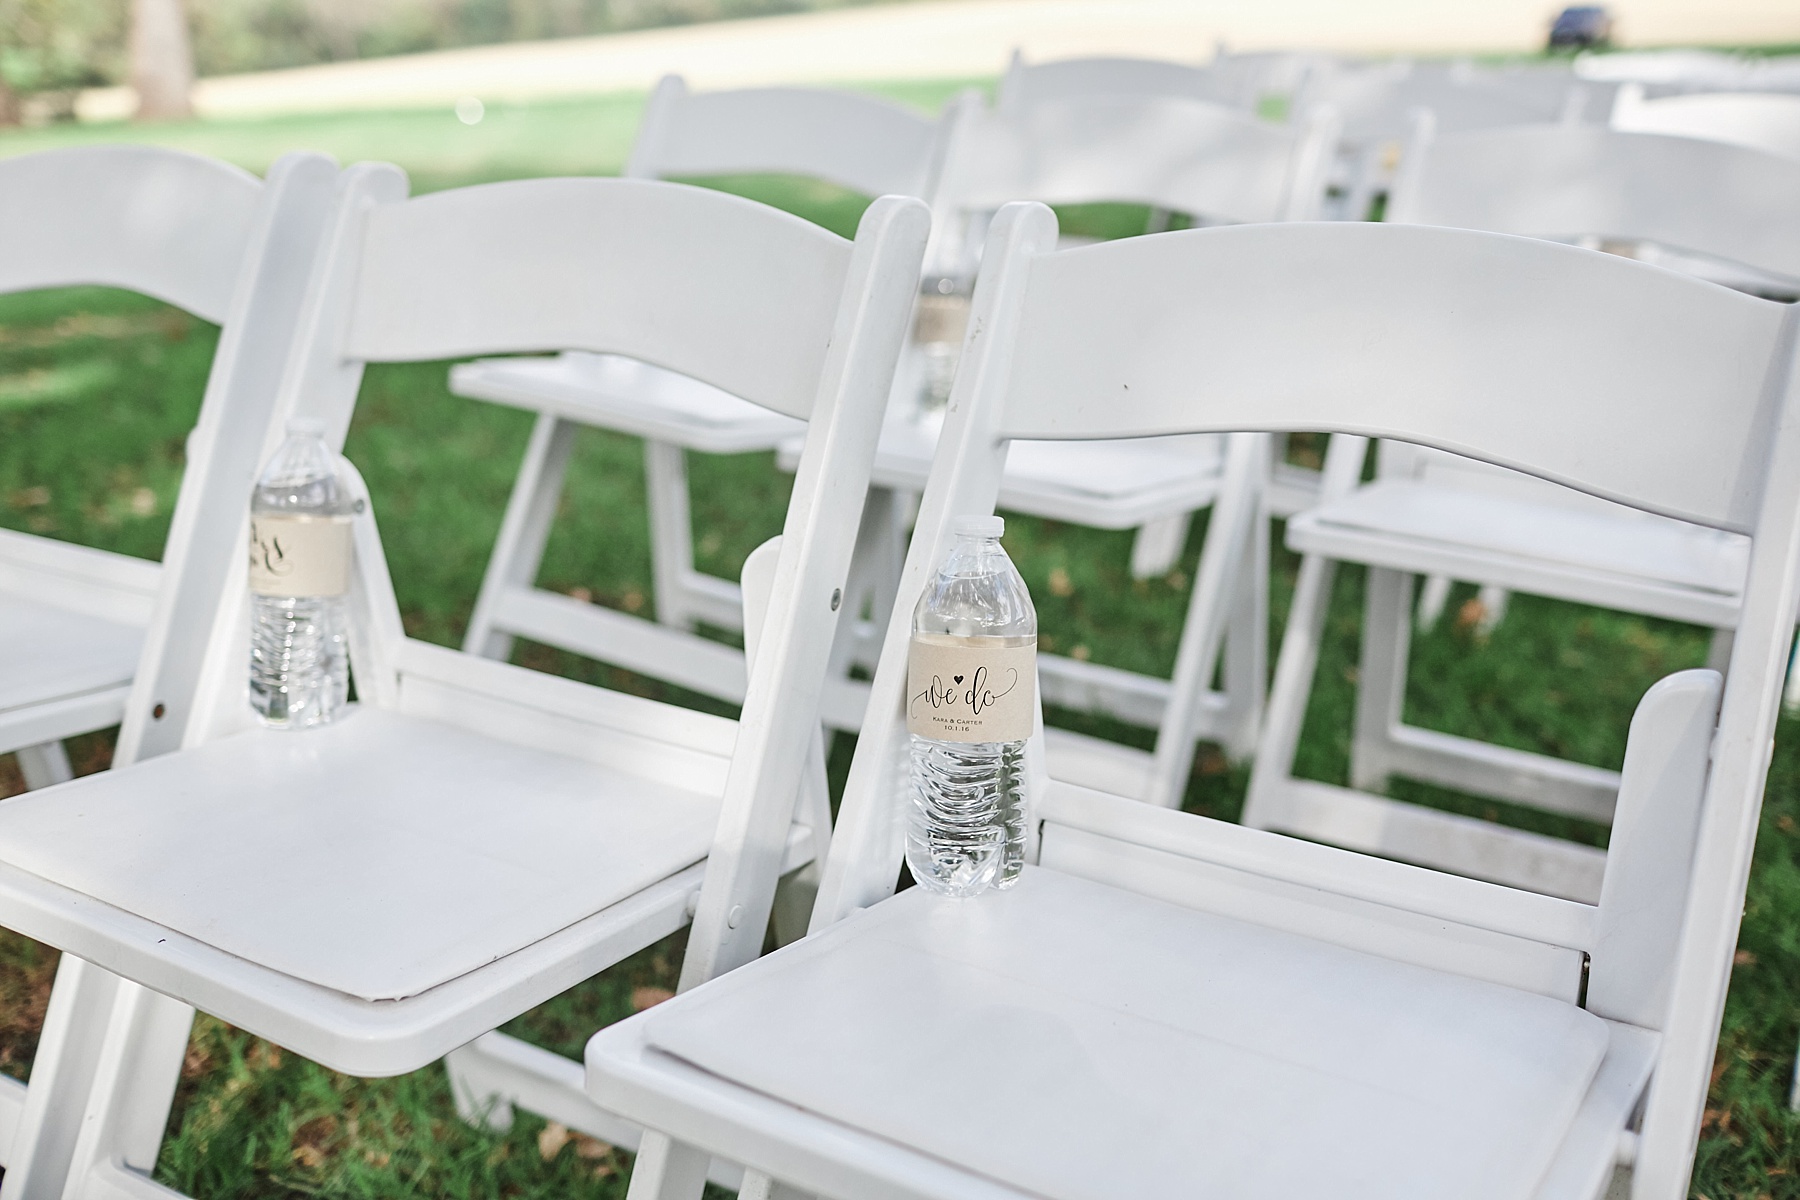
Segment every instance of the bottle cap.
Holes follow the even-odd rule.
[[[1004,535],[1005,524],[1003,517],[994,516],[960,516],[953,519],[952,530],[955,535],[988,538],[998,538]]]
[[[296,417],[288,419],[285,430],[288,435],[323,437],[325,432],[325,423],[317,418]]]

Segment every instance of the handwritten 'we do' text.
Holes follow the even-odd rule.
[[[984,711],[1009,694],[1019,683],[1019,671],[1008,667],[1006,673],[1008,677],[1006,688],[999,691],[993,691],[988,670],[985,666],[978,666],[969,676],[967,689],[959,691],[965,680],[965,674],[955,674],[949,684],[945,683],[941,675],[934,674],[926,688],[914,696],[911,707],[916,712],[921,701],[934,710],[949,708],[960,703],[968,708],[970,716],[979,717]]]

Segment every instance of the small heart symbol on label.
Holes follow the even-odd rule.
[[[954,676],[954,683],[960,684],[963,680],[963,676],[959,674]]]

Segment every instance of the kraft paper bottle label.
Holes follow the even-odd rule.
[[[919,343],[950,343],[960,346],[964,338],[970,315],[970,298],[959,294],[942,295],[927,293],[920,296],[917,307],[915,338]]]
[[[286,597],[324,597],[344,595],[349,589],[352,557],[351,519],[347,516],[327,517],[306,515],[252,514],[249,548],[250,586],[253,594]]]
[[[907,720],[909,733],[929,739],[964,743],[1024,741],[1031,736],[1035,714],[1035,637],[1024,639],[976,637],[972,638],[914,634],[909,650]]]

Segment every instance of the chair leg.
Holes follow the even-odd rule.
[[[1706,667],[1724,674],[1728,671],[1735,638],[1734,629],[1715,629],[1712,633],[1710,641]]]
[[[1378,793],[1385,789],[1392,770],[1391,756],[1387,752],[1403,709],[1412,620],[1409,601],[1412,576],[1397,571],[1371,567],[1368,572],[1350,768],[1351,787],[1359,790]]]
[[[27,790],[33,790],[68,781],[74,777],[64,744],[59,739],[17,749],[16,753]]]
[[[1793,1111],[1800,1112],[1800,1049],[1797,1049],[1792,1077],[1790,1083],[1789,1107]]]
[[[1483,636],[1490,634],[1504,621],[1511,594],[1508,589],[1495,585],[1484,585],[1479,589],[1478,596],[1482,614],[1476,624],[1476,633]]]
[[[24,1106],[0,1185],[4,1200],[53,1200],[82,1195],[85,1176],[95,1164],[116,1162],[147,1177],[155,1163],[186,1048],[193,1010],[65,953],[59,964]]]
[[[498,660],[509,658],[513,638],[495,626],[505,591],[514,587],[530,587],[535,581],[562,491],[568,461],[578,427],[574,423],[546,414],[538,416],[511,494],[493,554],[489,561],[463,646],[466,652]]]
[[[135,984],[121,980],[70,1170],[71,1195],[167,1193],[149,1182],[157,1160],[183,1064],[195,1013],[192,1007]],[[122,1173],[127,1187],[116,1186]]]
[[[1266,697],[1268,674],[1268,622],[1271,522],[1267,511],[1257,517],[1251,532],[1251,540],[1239,570],[1231,615],[1227,622],[1223,680],[1227,703],[1226,723],[1220,738],[1228,756],[1235,761],[1247,760],[1255,754]]]
[[[1303,558],[1269,696],[1241,823],[1252,828],[1272,828],[1282,819],[1285,789],[1292,773],[1315,672],[1336,569],[1334,560],[1310,555]]]
[[[690,498],[684,450],[680,446],[654,441],[645,441],[645,469],[650,529],[655,612],[658,623],[675,628],[692,629],[694,616],[687,602],[687,579],[694,573]]]
[[[843,600],[845,607],[840,614],[828,669],[832,678],[844,678],[854,665],[874,669],[887,628],[907,546],[907,527],[904,518],[904,499],[886,488],[872,487],[867,495],[847,575]],[[865,605],[870,610],[866,620],[862,615]]]
[[[696,1147],[675,1141],[662,1133],[646,1130],[640,1144],[627,1194],[627,1200],[699,1200],[706,1181],[709,1155]],[[749,1186],[755,1173],[746,1171],[745,1186]]]
[[[811,1195],[755,1171],[746,1171],[741,1189],[738,1194],[740,1200],[811,1200]]]
[[[1431,575],[1426,577],[1420,591],[1416,613],[1416,620],[1421,631],[1428,632],[1434,628],[1441,617],[1454,581],[1444,575]]]
[[[1264,453],[1262,435],[1234,435],[1219,499],[1213,511],[1182,630],[1167,706],[1158,731],[1146,801],[1165,807],[1179,808],[1193,760],[1202,697],[1207,693],[1219,656],[1229,610],[1253,540],[1252,528],[1261,520],[1261,499],[1256,478],[1256,456]]]
[[[1185,546],[1191,524],[1192,513],[1181,513],[1148,521],[1136,531],[1131,554],[1130,573],[1134,580],[1155,578],[1166,574],[1176,565]]]
[[[832,822],[825,758],[825,737],[822,728],[815,736],[809,751],[809,763],[795,807],[796,818],[812,830],[814,857],[809,863],[778,881],[771,915],[777,945],[786,945],[806,935],[829,850]]]
[[[1784,706],[1791,712],[1800,711],[1800,639],[1797,639],[1790,658],[1784,690]]]

